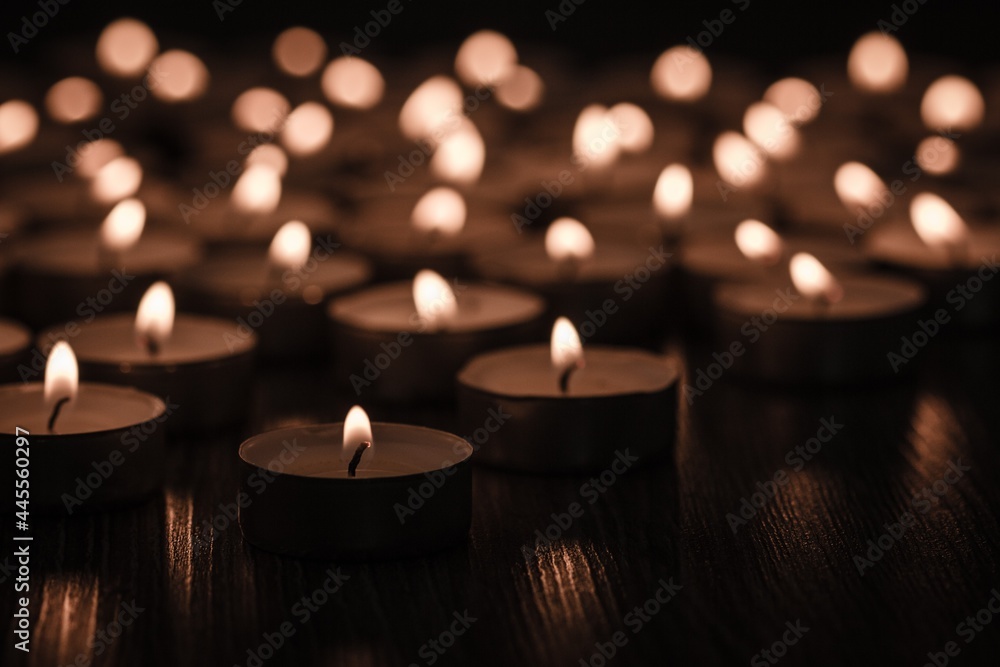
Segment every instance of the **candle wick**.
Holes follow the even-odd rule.
[[[558,267],[559,272],[562,278],[569,280],[574,280],[577,278],[580,268],[580,262],[577,257],[572,255],[559,262]]]
[[[150,356],[157,356],[160,351],[160,346],[158,342],[151,336],[145,336],[143,339],[143,343],[147,351]]]
[[[560,375],[558,382],[561,393],[566,394],[568,391],[568,385],[571,375],[582,365],[578,362],[577,362],[567,367]]]
[[[354,478],[356,475],[357,470],[364,452],[370,448],[372,444],[370,441],[362,441],[358,446],[348,466],[348,476]]]
[[[49,433],[54,433],[54,426],[62,408],[65,404],[69,402],[70,397],[62,397],[55,403],[47,425]]]

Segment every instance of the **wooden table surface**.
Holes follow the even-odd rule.
[[[32,579],[33,643],[28,656],[12,648],[13,573],[3,561],[0,608],[8,626],[0,664],[45,666],[79,664],[154,665],[469,665],[737,664],[924,665],[932,652],[956,665],[996,664],[1000,618],[975,630],[964,621],[986,607],[998,585],[1000,430],[997,382],[1000,360],[994,340],[941,340],[920,353],[921,372],[910,382],[830,393],[774,390],[724,377],[690,405],[682,401],[682,426],[674,462],[643,467],[620,477],[591,503],[579,488],[588,479],[523,476],[477,467],[474,478],[474,520],[467,544],[429,558],[378,564],[311,562],[279,557],[248,546],[234,522],[206,541],[196,539],[206,521],[219,515],[238,489],[237,447],[243,434],[171,445],[164,493],[135,509],[36,523]],[[248,433],[298,421],[339,420],[350,403],[348,397],[333,397],[320,370],[263,373]],[[729,516],[780,470],[786,483],[734,532]],[[916,521],[860,574],[856,559],[908,511]],[[370,408],[373,419],[402,419],[447,428],[453,417],[443,412]],[[551,545],[535,546],[536,530],[543,530],[575,501],[585,510]],[[795,449],[817,434],[823,419],[841,426],[809,461],[798,461]],[[301,599],[321,589],[332,571],[343,585],[305,618]],[[3,521],[2,540],[11,545],[11,521]]]

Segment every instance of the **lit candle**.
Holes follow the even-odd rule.
[[[421,556],[450,547],[466,539],[471,522],[471,445],[459,436],[422,427],[387,423],[370,423],[365,411],[357,405],[350,410],[345,422],[285,428],[250,437],[239,449],[242,466],[242,494],[254,500],[241,508],[240,525],[246,541],[266,551],[300,557],[354,560],[387,560]],[[410,505],[412,493],[426,500],[415,510]],[[259,493],[260,484],[267,484],[267,493]],[[425,487],[433,490],[433,497],[427,497]]]
[[[641,461],[672,451],[676,436],[679,373],[675,365],[658,355],[636,349],[598,346],[583,347],[577,332],[569,321],[560,317],[553,327],[550,344],[510,347],[484,354],[471,360],[458,374],[458,402],[461,427],[471,433],[480,428],[486,415],[498,412],[510,415],[477,452],[477,460],[505,468],[542,473],[579,473],[603,470],[625,456],[630,461]]]
[[[167,406],[157,397],[132,388],[78,381],[78,370],[73,351],[66,342],[54,346],[46,364],[44,383],[19,383],[0,386],[0,441],[7,453],[2,458],[4,475],[12,480],[15,476],[16,447],[30,450],[31,511],[93,511],[119,505],[148,496],[160,486],[164,462],[164,436],[161,424],[167,417]]]

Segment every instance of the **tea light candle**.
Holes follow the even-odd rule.
[[[173,431],[190,433],[217,430],[237,424],[244,418],[250,397],[256,337],[252,332],[244,338],[236,335],[233,323],[220,319],[186,315],[176,316],[172,292],[166,283],[160,282],[150,287],[140,303],[136,315],[122,314],[103,316],[81,325],[72,340],[85,376],[107,383],[131,385],[168,400],[172,411],[168,426]],[[40,335],[39,347],[65,334],[65,327],[58,327]]]
[[[106,217],[99,234],[86,231],[65,231],[26,240],[19,245],[16,272],[15,306],[22,319],[35,329],[78,318],[88,321],[99,313],[118,312],[134,309],[144,291],[156,280],[181,273],[196,264],[200,257],[200,249],[197,243],[184,236],[165,232],[145,231],[145,208],[139,200],[130,199],[119,202]]]
[[[878,264],[899,271],[923,284],[929,291],[929,307],[946,309],[961,328],[986,328],[1000,324],[1000,280],[995,279],[1000,267],[996,258],[1000,250],[1000,229],[981,225],[969,226],[947,201],[935,194],[921,193],[913,198],[910,208],[911,226],[886,224],[870,231],[863,248],[866,256]]]
[[[455,290],[438,274],[425,269],[411,282],[383,284],[331,301],[328,312],[333,324],[333,341],[336,375],[357,394],[381,400],[406,402],[447,399],[454,394],[454,374],[466,360],[486,350],[516,342],[525,342],[535,339],[545,307],[541,298],[522,290],[496,285],[456,282]]]
[[[720,285],[714,295],[716,344],[733,357],[733,372],[777,382],[790,383],[845,383],[892,376],[896,371],[888,361],[889,353],[897,350],[902,336],[917,327],[918,314],[925,301],[925,292],[920,285],[908,280],[870,275],[835,278],[812,254],[798,253],[791,258],[790,269],[793,287],[774,281]]]
[[[239,449],[242,473],[241,497],[253,501],[240,506],[239,521],[245,540],[263,550],[297,557],[351,560],[386,560],[422,556],[458,544],[466,538],[471,522],[471,445],[459,436],[423,427],[385,423],[370,423],[365,411],[355,405],[343,423],[290,427],[257,435],[244,442]],[[414,493],[426,501],[414,511],[409,504]],[[420,496],[422,487],[433,487],[433,496]],[[260,492],[261,483],[267,483],[266,493]]]
[[[27,361],[29,348],[31,341],[31,334],[29,330],[19,323],[5,319],[0,319],[0,381],[13,382],[20,379],[18,373],[18,366]]]
[[[546,233],[544,245],[528,244],[502,252],[479,256],[476,261],[477,273],[487,279],[521,286],[540,293],[549,301],[549,314],[568,317],[589,342],[603,342],[649,344],[658,340],[658,323],[662,313],[671,254],[661,245],[646,246],[609,241],[598,243],[583,224],[572,218],[560,218],[552,223]]]
[[[259,337],[259,354],[267,360],[312,358],[328,351],[326,305],[331,298],[348,293],[368,282],[371,276],[370,264],[362,258],[343,251],[328,236],[315,244],[309,229],[301,221],[288,221],[275,235],[267,252],[247,251],[214,257],[199,265],[180,278],[178,287],[181,303],[194,312],[228,318],[231,322],[230,329],[241,338],[254,331]]]
[[[579,473],[600,471],[625,460],[625,466],[671,451],[676,440],[679,371],[665,358],[642,350],[604,346],[582,346],[578,333],[567,318],[559,318],[553,328],[550,345],[519,346],[488,352],[471,360],[458,374],[458,400],[460,425],[469,434],[482,426],[485,417],[498,411],[510,415],[476,454],[478,460],[501,467],[536,473]]]
[[[32,511],[93,511],[107,508],[148,496],[159,487],[164,463],[164,436],[161,424],[167,417],[167,406],[157,397],[131,388],[78,381],[78,370],[72,350],[66,342],[60,342],[52,350],[46,364],[44,383],[19,383],[0,386],[0,444],[5,452],[2,462],[4,479],[15,479],[16,459],[25,455],[30,457],[30,502]],[[25,448],[31,453],[26,455],[18,451]]]

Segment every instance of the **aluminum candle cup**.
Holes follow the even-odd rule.
[[[352,560],[389,560],[426,555],[455,545],[466,539],[471,522],[471,445],[456,435],[421,427],[386,423],[371,424],[375,455],[369,467],[359,467],[356,478],[348,477],[347,467],[340,457],[344,423],[284,428],[255,436],[240,445],[241,483],[239,522],[246,541],[264,550],[297,557]],[[424,502],[417,506],[414,497]]]
[[[716,350],[731,366],[734,373],[780,383],[824,384],[857,382],[894,376],[897,370],[890,362],[888,353],[899,351],[902,336],[911,334],[918,326],[918,314],[925,301],[925,292],[920,285],[908,280],[877,276],[857,276],[842,279],[843,297],[838,303],[826,304],[809,300],[786,283],[721,284],[714,296]]]
[[[417,402],[447,400],[454,396],[454,375],[467,360],[484,351],[515,343],[539,340],[544,334],[540,323],[545,309],[542,299],[523,290],[488,284],[459,284],[457,290],[457,314],[451,322],[434,330],[416,313],[411,282],[380,285],[332,301],[329,307],[332,329],[336,380],[347,384],[355,394],[369,399],[393,402]]]
[[[76,513],[106,509],[146,497],[159,488],[164,467],[164,437],[162,423],[166,418],[166,406],[159,398],[132,388],[91,383],[81,383],[74,403],[63,409],[51,434],[46,426],[51,412],[45,407],[42,383],[0,385],[0,446],[3,450],[2,471],[4,478],[12,481],[19,478],[17,458],[28,457],[31,511]],[[17,437],[27,429],[27,454],[21,451],[25,443]],[[13,503],[4,503],[1,511],[12,511]]]
[[[600,346],[586,346],[586,364],[570,376],[565,393],[559,387],[558,376],[550,362],[550,348],[545,345],[530,345],[489,352],[471,360],[458,374],[458,401],[461,432],[472,433],[477,461],[505,468],[534,473],[589,473],[620,466],[619,461],[626,461],[626,467],[649,458],[672,452],[676,437],[679,372],[674,365],[662,357],[641,350]],[[476,435],[490,417],[497,421],[500,414],[502,422],[481,441]]]
[[[200,258],[200,249],[196,243],[182,236],[149,230],[130,248],[120,253],[112,254],[101,251],[96,230],[92,232],[65,232],[24,241],[21,245],[15,280],[15,306],[24,322],[36,329],[71,320],[90,319],[101,313],[133,311],[145,291],[154,281],[182,273],[195,265]]]
[[[187,315],[176,315],[171,336],[154,355],[137,345],[134,315],[119,314],[96,318],[92,323],[81,325],[71,341],[79,363],[81,376],[106,383],[133,386],[167,400],[170,408],[168,430],[179,432],[212,431],[240,424],[245,417],[251,396],[256,337],[252,334],[244,339],[236,336],[231,321]],[[58,327],[41,334],[38,346],[44,351],[63,336],[66,327]]]
[[[31,334],[28,329],[16,322],[0,318],[0,381],[7,382],[13,382],[21,379],[18,372],[18,366],[27,362],[29,358],[29,348],[31,341]]]
[[[196,267],[181,278],[178,284],[179,301],[192,311],[228,319],[230,334],[242,338],[255,331],[259,338],[259,354],[267,360],[303,359],[323,354],[328,350],[326,304],[332,298],[349,292],[370,281],[371,271],[368,262],[357,256],[332,250],[322,262],[315,256],[299,269],[275,269],[268,264],[266,252],[246,252],[213,258]]]

